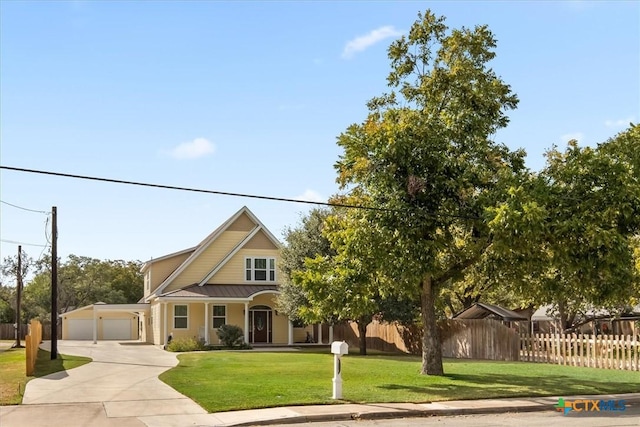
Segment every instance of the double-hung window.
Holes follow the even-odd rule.
[[[266,257],[262,258],[257,257],[255,258],[245,258],[245,281],[258,281],[275,282],[275,258]]]
[[[217,329],[226,324],[226,306],[222,305],[214,305],[213,308],[213,329]]]
[[[188,305],[174,305],[174,329],[188,329]]]

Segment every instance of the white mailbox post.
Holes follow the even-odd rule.
[[[334,341],[331,346],[331,351],[334,355],[334,367],[333,388],[333,392],[332,399],[342,399],[342,389],[341,366],[341,356],[348,353],[348,344],[343,341]]]

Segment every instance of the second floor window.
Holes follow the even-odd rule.
[[[266,281],[271,282],[275,281],[275,258],[246,258],[245,263],[245,281]]]

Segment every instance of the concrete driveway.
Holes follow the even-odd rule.
[[[154,346],[133,342],[102,341],[94,344],[90,341],[58,341],[58,352],[62,354],[92,357],[93,362],[68,371],[63,371],[32,380],[27,385],[21,406],[0,408],[0,418],[2,427],[30,425],[57,426],[75,426],[98,425],[123,427],[144,425],[137,417],[167,415],[206,414],[205,410],[191,400],[159,380],[157,375],[177,365],[178,361],[175,354],[166,352]],[[46,342],[42,347],[48,349],[50,343]]]

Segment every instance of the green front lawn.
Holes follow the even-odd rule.
[[[640,372],[620,371],[560,366],[538,363],[447,360],[444,366],[446,377],[432,377],[419,375],[421,362],[418,357],[399,355],[373,355],[365,356],[349,355],[342,358],[343,396],[345,401],[362,403],[383,402],[417,402],[522,396],[534,396],[640,392]],[[160,379],[197,402],[210,412],[291,405],[336,403],[332,398],[333,355],[308,352],[223,352],[186,353],[179,356],[180,362],[178,366],[160,375]]]
[[[26,361],[25,348],[12,348],[5,351],[0,352],[0,405],[12,405],[21,403],[24,390],[26,384],[29,380],[63,370],[68,370],[92,361],[85,357],[63,355],[59,354],[57,360],[50,360],[51,354],[49,352],[39,349],[33,378],[26,376]]]

